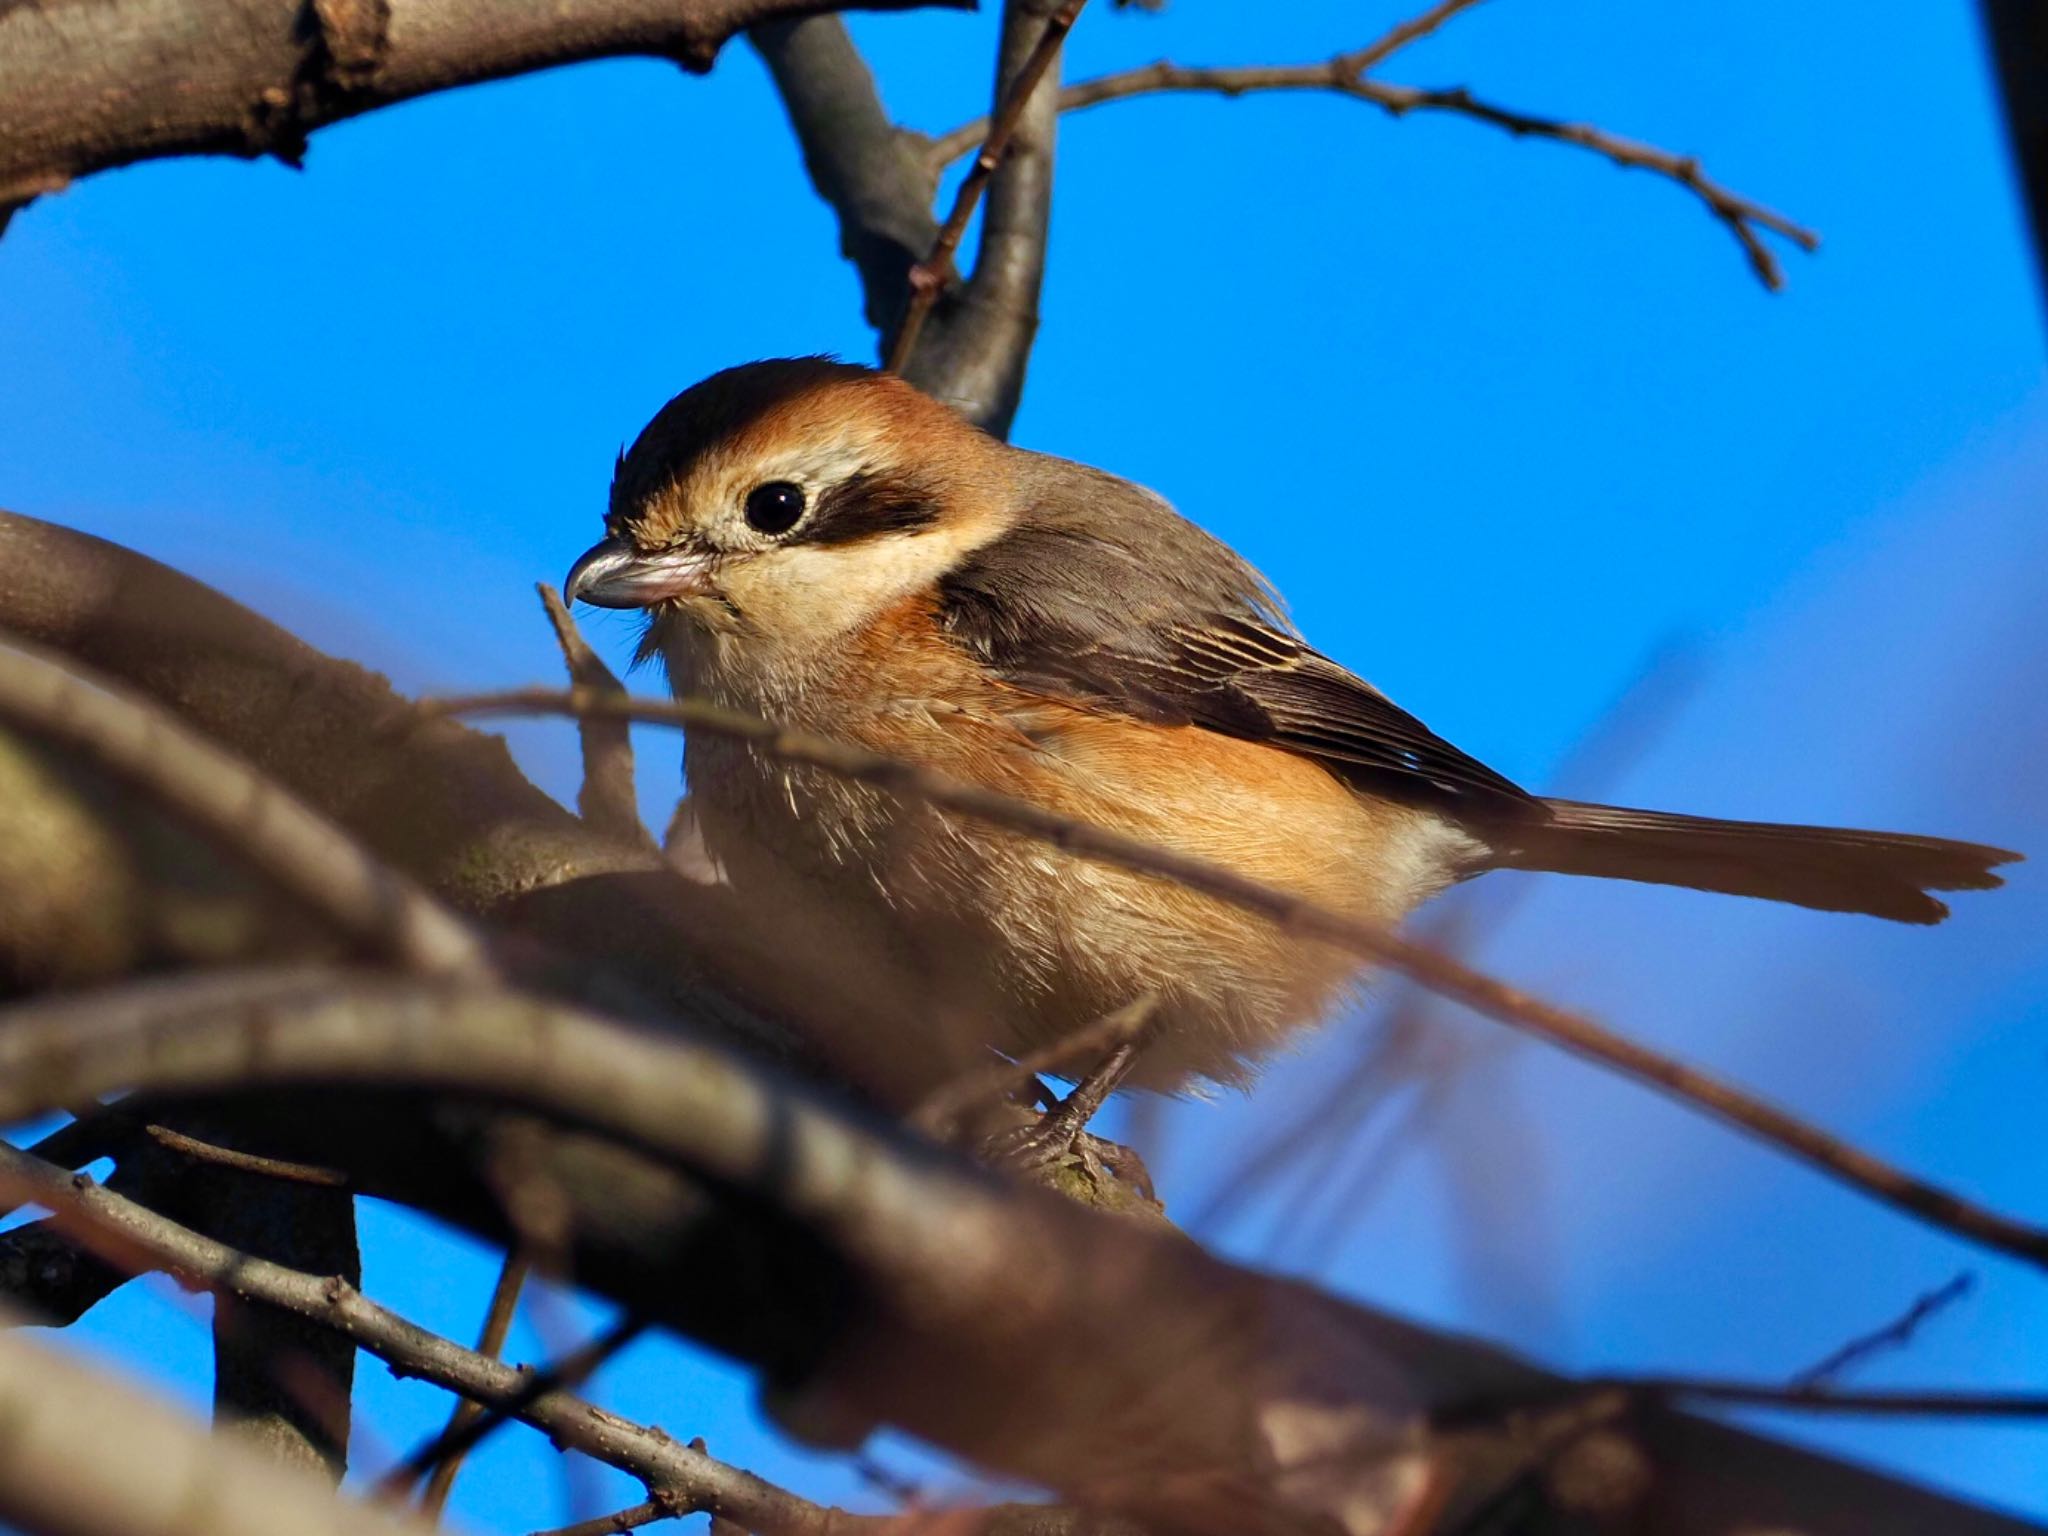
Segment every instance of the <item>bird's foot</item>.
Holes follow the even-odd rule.
[[[1126,1187],[1146,1205],[1157,1209],[1157,1199],[1141,1159],[1127,1147],[1089,1133],[1085,1127],[1128,1074],[1138,1055],[1138,1043],[1130,1042],[1113,1051],[1063,1099],[1054,1102],[1034,1122],[997,1132],[983,1143],[980,1155],[990,1164],[1054,1186],[1075,1178],[1099,1189],[1113,1183]]]

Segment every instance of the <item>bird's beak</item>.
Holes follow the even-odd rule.
[[[710,558],[700,551],[681,549],[644,554],[615,539],[607,538],[586,551],[572,566],[563,585],[564,602],[580,600],[596,606],[618,609],[644,608],[662,601],[704,593],[709,590]]]

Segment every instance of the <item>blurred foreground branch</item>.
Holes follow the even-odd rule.
[[[603,714],[694,729],[747,742],[768,757],[818,768],[1036,839],[1078,857],[1161,878],[1265,918],[1288,933],[1319,940],[1397,972],[1500,1022],[1519,1028],[1701,1110],[1918,1220],[1984,1247],[2048,1268],[2048,1230],[2003,1215],[1899,1169],[1757,1097],[1406,937],[1392,927],[1348,916],[1215,865],[858,747],[796,731],[700,699],[644,700],[573,690],[529,689],[437,701],[433,708],[466,715]]]
[[[366,675],[320,656],[201,588],[123,551],[21,519],[0,519],[0,625],[58,646],[178,709],[502,935],[540,943],[516,968],[559,998],[609,996],[660,1034],[541,997],[319,968],[166,980],[15,1009],[0,1025],[0,1119],[129,1091],[164,1119],[186,1098],[277,1106],[263,1153],[339,1169],[355,1190],[403,1201],[501,1243],[523,1241],[521,1203],[549,1210],[578,1281],[641,1316],[756,1364],[786,1422],[812,1436],[847,1439],[892,1422],[986,1466],[1053,1486],[1074,1503],[1190,1529],[1376,1532],[1415,1513],[1419,1488],[1447,1496],[1443,1529],[1498,1508],[1628,1508],[1653,1527],[1721,1533],[1773,1524],[1825,1536],[1887,1528],[2005,1536],[2016,1524],[1634,1399],[1594,1414],[1554,1379],[1506,1356],[1215,1261],[1169,1230],[1104,1218],[1048,1194],[999,1182],[703,1038],[704,1029],[805,1062],[792,1023],[747,1020],[700,964],[728,931],[644,851],[597,838],[519,778],[496,744],[411,708]],[[1433,1409],[1507,1400],[1559,1403],[1563,1403],[1435,1431]],[[600,984],[619,965],[651,987]],[[649,872],[623,888],[605,870]]]
[[[133,1392],[92,1369],[11,1335],[0,1334],[0,1523],[44,1536],[426,1536],[431,1528],[398,1514],[337,1496],[317,1478],[273,1463],[245,1446],[209,1434],[176,1411]]]
[[[0,1021],[0,1119],[121,1084],[142,1093],[278,1092],[314,1082],[342,1095],[331,1122],[361,1125],[357,1093],[379,1088],[474,1097],[590,1131],[724,1193],[716,1263],[696,1263],[662,1234],[645,1180],[574,1181],[591,1156],[571,1133],[539,1143],[536,1163],[574,1199],[574,1262],[584,1283],[657,1321],[718,1343],[767,1368],[786,1421],[839,1433],[892,1422],[986,1466],[1053,1486],[1075,1502],[1181,1530],[1387,1533],[1429,1487],[1448,1494],[1444,1530],[1510,1498],[1548,1508],[1633,1510],[1652,1528],[1722,1533],[1778,1525],[1824,1536],[1883,1529],[2008,1534],[2020,1526],[1631,1399],[1621,1416],[1507,1356],[1407,1327],[1304,1287],[1221,1264],[1169,1231],[1095,1215],[1061,1198],[975,1172],[717,1049],[653,1036],[520,996],[307,974],[298,997],[274,979],[250,1009],[223,1008],[217,987],[194,1007],[174,982],[14,1010]],[[490,1231],[489,1215],[448,1181],[446,1164],[354,1137],[360,1183]],[[1522,1409],[1456,1423],[1457,1408],[1502,1401]],[[624,1199],[641,1243],[630,1248],[606,1202]],[[518,1373],[463,1351],[465,1370]]]

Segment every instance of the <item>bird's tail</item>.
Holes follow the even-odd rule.
[[[1937,924],[1950,910],[1931,891],[1994,888],[2004,883],[1993,867],[2023,857],[1999,848],[1915,835],[1722,820],[1551,799],[1548,821],[1517,831],[1515,844],[1495,851],[1495,866],[1637,881],[1756,897],[1826,910],[1863,913],[1908,923]]]

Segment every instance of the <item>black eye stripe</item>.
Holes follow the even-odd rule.
[[[914,533],[932,527],[941,518],[938,502],[923,485],[911,479],[863,471],[824,491],[801,535],[802,542],[823,545],[847,544],[891,533]]]

